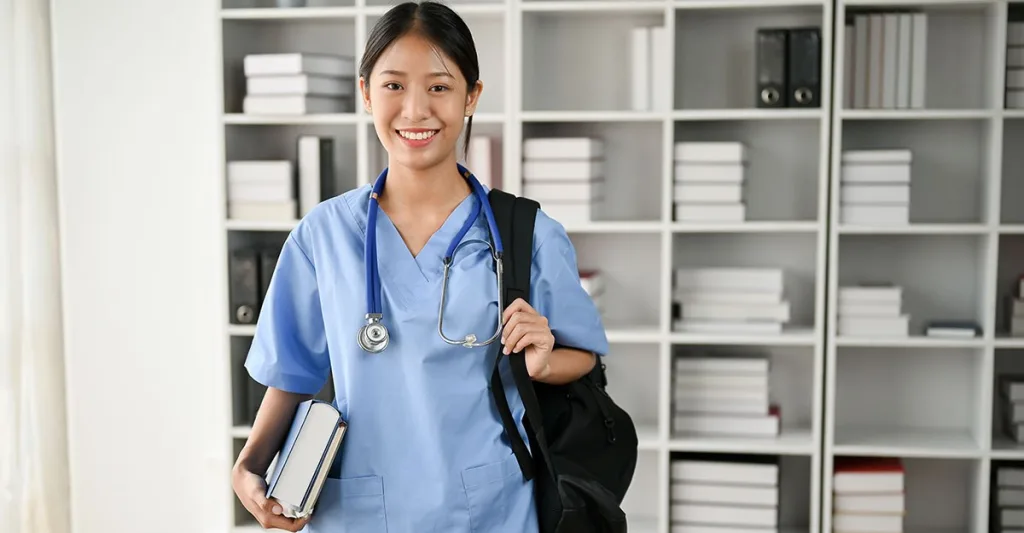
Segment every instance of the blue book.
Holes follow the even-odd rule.
[[[312,399],[300,403],[297,407],[292,423],[267,479],[267,497],[275,499],[283,506],[285,516],[299,518],[307,516],[314,508],[322,487],[347,430],[347,424],[333,404],[320,400]]]

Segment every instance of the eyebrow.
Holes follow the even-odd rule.
[[[390,70],[385,70],[380,73],[382,75],[392,75],[403,76],[407,74],[401,71],[388,69]],[[431,77],[445,77],[449,78],[454,77],[447,72],[441,71],[436,71],[428,75]]]

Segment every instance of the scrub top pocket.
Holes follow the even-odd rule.
[[[386,533],[387,529],[383,482],[380,476],[370,475],[343,479],[331,478],[326,479],[312,516],[303,531],[310,533]]]
[[[522,516],[526,513],[519,512],[525,506],[532,505],[532,490],[530,485],[524,482],[515,455],[511,454],[499,461],[465,469],[462,474],[463,485],[468,502],[470,528],[473,533],[504,531],[509,530],[509,517]]]

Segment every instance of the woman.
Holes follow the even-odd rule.
[[[359,75],[362,99],[389,158],[387,169],[378,177],[375,214],[370,184],[321,203],[288,235],[262,309],[246,364],[251,377],[269,387],[247,442],[233,469],[233,488],[243,504],[264,527],[334,533],[529,532],[537,530],[532,483],[524,481],[487,387],[496,350],[524,351],[532,379],[561,384],[587,374],[608,346],[599,314],[579,282],[575,252],[562,226],[539,211],[535,226],[530,305],[520,299],[500,313],[492,254],[484,243],[468,243],[455,254],[448,283],[443,328],[448,338],[487,340],[500,329],[500,343],[469,348],[444,341],[437,332],[443,265],[450,243],[471,223],[460,241],[491,241],[485,209],[474,189],[476,181],[457,165],[457,144],[467,116],[466,137],[483,88],[473,39],[465,23],[448,7],[430,2],[400,4],[383,16],[369,36]],[[297,404],[319,391],[333,370],[337,406],[350,427],[312,516],[297,521],[281,515],[280,507],[266,499],[263,477],[288,427]],[[367,301],[379,296],[367,288],[367,267],[379,264],[380,307],[390,338],[383,352],[362,349],[356,335],[366,323]],[[523,408],[506,364],[505,391],[524,442]],[[364,248],[366,238],[376,239],[376,262],[367,265]]]

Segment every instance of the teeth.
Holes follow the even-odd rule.
[[[412,140],[423,140],[427,139],[431,137],[435,134],[435,131],[417,132],[408,132],[399,130],[399,134],[405,138]]]

